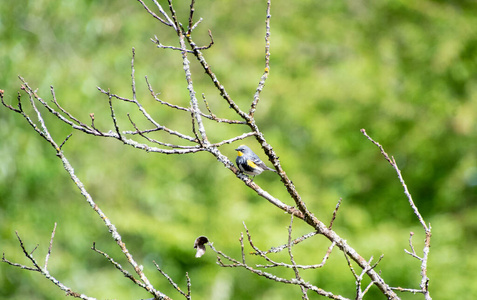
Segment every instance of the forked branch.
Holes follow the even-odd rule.
[[[17,113],[21,114],[31,127],[53,147],[57,156],[61,159],[64,167],[88,203],[102,220],[125,256],[128,262],[135,269],[135,275],[128,273],[110,256],[92,246],[94,250],[106,258],[128,278],[158,299],[169,299],[166,295],[154,288],[142,270],[127,249],[116,228],[99,208],[72,169],[61,148],[72,135],[68,135],[59,145],[51,135],[36,104],[40,104],[51,114],[73,129],[90,135],[118,140],[124,144],[144,151],[165,154],[191,154],[199,152],[209,152],[249,188],[276,207],[289,214],[291,218],[288,230],[288,240],[284,245],[265,251],[259,249],[254,245],[249,229],[245,227],[248,243],[256,255],[264,259],[267,264],[251,266],[246,263],[244,238],[242,233],[240,240],[242,255],[241,260],[234,259],[215,249],[210,242],[209,246],[218,254],[218,264],[224,267],[240,267],[260,276],[279,282],[299,286],[302,292],[303,299],[308,299],[307,293],[311,291],[332,299],[348,299],[324,290],[304,281],[300,272],[304,269],[317,269],[323,267],[335,246],[342,251],[357,282],[357,298],[361,299],[372,285],[376,285],[388,299],[399,299],[394,290],[407,291],[411,289],[392,288],[375,269],[377,263],[365,259],[340,236],[332,229],[341,201],[337,204],[328,227],[310,211],[291,180],[283,168],[276,152],[268,142],[255,120],[254,116],[259,106],[261,93],[270,73],[270,40],[271,0],[267,0],[265,23],[265,46],[264,69],[260,77],[252,100],[247,109],[242,109],[227,92],[206,60],[204,54],[214,43],[212,34],[209,29],[210,44],[199,47],[194,41],[192,35],[202,19],[195,23],[195,0],[191,1],[186,25],[181,24],[172,0],[168,0],[168,8],[164,9],[156,0],[151,0],[156,8],[152,9],[143,0],[137,0],[153,18],[176,33],[179,46],[164,46],[157,37],[152,40],[158,48],[178,51],[181,59],[189,101],[187,106],[175,104],[171,101],[160,99],[147,78],[146,85],[155,102],[167,109],[183,115],[190,126],[190,130],[177,130],[166,126],[153,117],[143,105],[144,101],[138,98],[134,67],[135,51],[133,47],[131,66],[131,82],[132,94],[130,98],[117,95],[109,90],[98,87],[99,91],[107,97],[111,120],[111,129],[101,130],[94,125],[95,115],[90,113],[91,125],[87,125],[60,105],[52,87],[51,92],[53,105],[46,102],[20,77],[22,88],[36,116],[36,122],[24,112],[22,105],[22,95],[19,94],[17,107],[6,104],[3,99],[3,91],[0,91],[1,100],[4,106]],[[248,138],[253,137],[260,145],[275,169],[293,202],[292,206],[273,196],[236,168],[230,159],[218,150],[221,146]],[[190,58],[196,59],[224,101],[236,115],[237,120],[218,117],[211,109],[204,94],[199,104],[190,64]],[[394,159],[388,156],[381,145],[373,140],[362,130],[363,134],[371,141],[378,146],[386,159],[396,171],[410,205],[425,231],[426,238],[422,256],[417,255],[410,239],[411,252],[406,252],[421,261],[421,275],[420,292],[430,299],[428,288],[427,263],[430,248],[431,226],[425,223],[411,196]],[[297,263],[292,251],[293,246],[307,239],[323,235],[331,242],[320,263],[312,265],[301,265]],[[247,129],[244,133],[231,137],[225,137],[215,140],[208,130],[207,118],[215,126],[244,125]],[[126,123],[134,129],[124,131],[121,116],[116,115],[116,103],[134,106],[148,125],[143,129],[130,113]],[[312,228],[312,232],[296,239],[292,239],[292,227],[294,218],[301,219]],[[291,278],[283,278],[261,270],[261,268],[272,269],[276,267],[292,268],[295,276]],[[186,274],[188,293],[182,292],[175,282],[156,265],[157,269],[182,296],[190,300],[190,280]],[[269,256],[285,249],[288,251],[290,262],[286,263],[273,261]],[[158,139],[153,135],[159,132],[166,134],[176,142],[168,142]],[[372,282],[363,289],[361,283],[365,274]],[[353,260],[362,271],[355,271],[351,263]],[[34,267],[28,270],[41,271],[32,260]],[[48,255],[43,269],[47,267]]]
[[[57,224],[55,222],[54,228],[51,235],[49,246],[47,254],[45,258],[44,267],[41,267],[33,256],[33,252],[37,249],[38,245],[30,252],[27,251],[23,241],[17,231],[15,232],[21,248],[23,253],[28,260],[32,263],[33,267],[30,267],[22,264],[16,263],[9,261],[5,256],[3,252],[2,261],[12,266],[27,270],[32,271],[38,272],[57,286],[63,291],[65,292],[66,296],[71,296],[77,298],[88,300],[93,300],[95,299],[82,294],[75,292],[70,288],[63,284],[49,273],[48,268],[48,264],[50,257]]]

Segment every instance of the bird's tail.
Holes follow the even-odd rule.
[[[278,172],[274,169],[267,166],[267,170],[272,171],[276,173]]]

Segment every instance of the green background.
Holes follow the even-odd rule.
[[[395,157],[413,198],[425,220],[432,224],[431,250],[428,265],[431,295],[436,299],[475,299],[477,295],[476,277],[477,191],[476,144],[477,133],[477,6],[474,1],[277,1],[272,2],[271,70],[255,119],[309,208],[326,224],[339,198],[344,199],[333,228],[364,257],[385,255],[378,268],[389,285],[418,289],[420,262],[403,252],[408,246],[409,232],[414,232],[414,246],[421,255],[424,233],[410,207],[394,171],[374,146],[359,132],[362,127]],[[299,288],[271,282],[240,269],[220,269],[210,249],[202,259],[194,258],[193,239],[206,234],[217,248],[239,259],[240,253],[239,237],[245,221],[258,247],[265,249],[286,243],[289,217],[255,194],[209,154],[170,156],[142,152],[112,140],[96,138],[75,131],[63,149],[81,180],[110,220],[116,225],[128,247],[155,287],[173,298],[180,298],[154,268],[153,259],[185,290],[185,271],[190,274],[194,299],[300,299]],[[125,97],[131,97],[130,67],[132,46],[136,48],[136,82],[140,101],[160,123],[191,135],[189,115],[155,104],[143,79],[146,74],[161,99],[187,107],[188,97],[179,51],[158,49],[148,40],[156,34],[164,45],[178,45],[171,30],[150,17],[137,1],[16,1],[0,0],[0,89],[5,90],[5,102],[15,104],[21,76],[49,102],[51,84],[61,105],[87,124],[90,112],[95,114],[95,125],[105,131],[113,129],[106,97],[97,91],[97,85]],[[48,271],[72,290],[102,299],[135,299],[151,297],[124,277],[102,257],[90,249],[93,243],[127,267],[127,263],[102,223],[81,196],[52,149],[19,115],[0,107],[0,249],[10,261],[28,264],[21,252],[15,234],[16,229],[30,251],[38,244],[35,256],[42,266],[55,221],[58,225]],[[205,18],[194,34],[197,44],[208,44],[207,29],[211,29],[216,45],[203,53],[235,102],[247,111],[264,66],[265,1],[197,1],[195,16]],[[0,299],[63,299],[64,293],[39,274],[0,263]],[[332,293],[354,298],[355,281],[341,253],[335,249],[324,269],[303,272],[304,279]],[[195,61],[191,64],[197,95],[204,93],[216,116],[236,118]],[[298,264],[319,264],[330,242],[318,236],[293,249]],[[285,203],[293,204],[275,173],[263,173],[254,181]],[[248,131],[246,126],[206,123],[210,140],[214,143]],[[122,130],[133,130],[125,114],[130,113],[139,126],[147,126],[133,104],[114,102]],[[44,118],[58,142],[73,130],[49,115]],[[293,236],[298,237],[311,229],[295,219]],[[185,23],[189,4],[180,0],[176,8]],[[233,161],[237,143],[220,148]],[[257,143],[251,138],[244,142],[264,158]],[[384,299],[374,286],[370,291],[370,299]],[[272,270],[282,277],[294,277],[290,270]],[[423,299],[421,295],[399,294],[404,299]],[[174,138],[158,135],[167,142],[179,142]],[[287,261],[286,253],[272,258]],[[250,264],[264,262],[250,256]],[[310,292],[310,298],[321,298]]]

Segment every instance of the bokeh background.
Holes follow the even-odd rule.
[[[428,266],[431,294],[436,299],[476,299],[477,174],[476,161],[477,117],[477,6],[474,1],[310,1],[276,1],[272,2],[271,71],[255,118],[309,207],[323,222],[328,222],[339,198],[344,199],[333,228],[365,257],[385,255],[378,268],[391,286],[418,288],[420,262],[404,253],[411,230],[417,252],[422,253],[423,231],[412,212],[395,173],[376,148],[359,132],[362,127],[396,158],[413,198],[426,221],[432,223],[432,244]],[[218,268],[210,251],[201,259],[194,258],[193,240],[200,235],[208,236],[216,247],[233,256],[240,257],[239,237],[245,221],[257,245],[263,249],[286,243],[289,218],[252,192],[209,154],[170,156],[141,152],[116,141],[90,137],[76,131],[63,148],[80,179],[117,228],[137,261],[141,263],[154,286],[174,298],[180,298],[154,268],[153,259],[185,290],[185,271],[191,278],[194,299],[300,299],[300,289],[264,280],[243,270]],[[113,129],[106,97],[98,92],[96,86],[130,98],[131,47],[136,48],[136,79],[139,98],[161,124],[190,133],[189,115],[162,107],[150,97],[143,77],[147,76],[161,99],[187,107],[188,97],[179,52],[156,48],[149,39],[156,34],[163,44],[177,45],[172,31],[150,17],[137,1],[0,0],[0,88],[5,91],[5,102],[15,104],[21,76],[45,99],[51,100],[50,85],[54,86],[59,103],[80,119],[89,123],[89,114],[94,112],[98,129]],[[86,203],[49,146],[20,116],[0,107],[0,249],[10,261],[28,264],[21,252],[14,231],[18,231],[29,250],[38,245],[35,256],[42,265],[54,223],[58,223],[49,269],[52,275],[77,292],[101,299],[135,299],[151,297],[125,278],[101,256],[90,250],[93,242],[126,267],[126,261],[98,217]],[[207,29],[211,29],[216,44],[204,55],[234,100],[246,111],[264,68],[264,31],[265,1],[204,1],[196,3],[196,16],[205,18],[195,33],[196,43],[208,43]],[[40,275],[0,263],[0,299],[64,299],[64,293]],[[325,268],[302,273],[305,279],[336,294],[354,298],[355,282],[341,253],[335,250]],[[198,96],[203,92],[217,116],[235,118],[194,61],[193,78]],[[300,264],[319,263],[329,243],[319,236],[295,248],[295,257]],[[284,202],[292,204],[277,176],[266,172],[254,181]],[[206,122],[212,142],[230,138],[247,130],[244,126],[221,125]],[[114,102],[122,129],[132,129],[125,113],[130,113],[138,125],[147,126],[133,105]],[[49,116],[44,116],[55,138],[60,141],[73,130]],[[295,221],[294,238],[310,231],[303,223]],[[179,0],[176,8],[185,21],[188,3]],[[232,160],[235,156],[235,144],[220,148]],[[403,299],[423,299],[420,295],[400,294]],[[260,153],[255,140],[249,139],[244,142]],[[384,298],[372,287],[370,299]],[[279,276],[293,277],[292,272],[275,270]],[[178,140],[165,136],[158,136],[172,143]],[[273,258],[287,260],[285,254]]]

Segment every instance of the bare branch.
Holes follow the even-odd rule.
[[[250,120],[250,116],[241,110],[238,105],[234,102],[227,92],[225,88],[219,81],[217,77],[208,64],[205,59],[200,49],[195,43],[192,39],[190,35],[185,35],[186,39],[191,47],[194,54],[196,58],[199,62],[206,73],[211,79],[215,87],[217,88],[221,95],[232,109],[242,118],[248,123]]]
[[[345,257],[347,261],[348,265],[349,268],[356,280],[356,297],[355,299],[359,300],[363,299],[364,296],[371,286],[376,283],[375,281],[371,281],[371,282],[363,291],[362,288],[362,281],[364,276],[370,269],[374,269],[376,267],[383,257],[383,255],[381,255],[377,262],[375,264],[371,265],[373,259],[372,255],[367,264],[368,267],[363,269],[359,276],[354,269],[348,257],[345,252]]]
[[[242,258],[242,263],[245,264],[245,255],[243,239],[243,234],[241,231],[239,242],[240,242]],[[247,231],[247,235],[249,236],[248,231],[248,229],[246,227],[244,222],[243,224]],[[249,239],[249,241],[252,246],[252,244],[250,238]]]
[[[77,123],[79,126],[84,128],[90,131],[93,131],[94,127],[93,125],[93,129],[89,127],[76,118],[67,111],[61,107],[56,98],[56,94],[54,89],[53,86],[50,86],[50,90],[52,97],[52,101],[60,111],[64,114],[70,119]]]
[[[154,91],[149,81],[147,76],[145,76],[145,80],[149,90],[154,99],[161,104],[165,105],[172,108],[184,111],[190,112],[189,108],[187,108],[172,104],[162,100],[161,99],[157,97],[157,95]],[[130,101],[132,100],[127,100]],[[132,102],[134,102],[133,100]]]
[[[47,270],[48,262],[50,257],[53,244],[53,240],[55,235],[57,224],[55,221],[53,232],[52,230],[52,232],[51,237],[47,254],[45,259],[44,270]]]
[[[19,241],[22,250],[24,255],[31,261],[34,267],[30,267],[20,264],[12,262],[5,258],[5,253],[3,253],[2,261],[10,265],[23,269],[31,271],[35,271],[40,273],[58,287],[65,292],[67,296],[74,296],[72,297],[88,300],[94,300],[94,298],[89,297],[83,294],[79,294],[63,284],[54,277],[50,275],[49,271],[47,269],[48,261],[50,257],[53,240],[56,228],[56,222],[53,230],[47,255],[46,254],[44,268],[41,268],[31,254],[34,250],[29,254],[25,247],[23,241],[20,237],[17,231],[15,232]]]
[[[218,143],[210,144],[211,147],[218,147],[222,146],[226,144],[230,144],[239,140],[242,140],[248,137],[254,136],[255,134],[255,132],[248,132],[230,139],[219,142]]]
[[[182,51],[183,68],[185,75],[187,83],[187,88],[189,92],[190,101],[192,117],[197,122],[198,130],[200,134],[200,138],[197,138],[201,146],[208,146],[209,143],[198,104],[198,102],[194,88],[192,80],[192,75],[190,69],[190,63],[187,57],[186,47],[184,35],[180,28],[181,27],[177,20],[176,14],[172,4],[172,0],[168,0],[171,13],[173,19],[176,26],[176,31],[178,35],[180,44]],[[193,6],[191,3],[191,9]]]
[[[390,158],[388,154],[384,151],[384,149],[379,143],[375,141],[366,133],[365,129],[361,129],[361,131],[365,137],[377,146],[380,150],[382,154],[395,170],[402,185],[404,189],[405,194],[408,199],[410,205],[418,219],[421,224],[426,232],[429,231],[428,227],[424,221],[423,217],[421,215],[418,210],[417,206],[415,205],[411,195],[408,190],[400,171],[394,158],[395,157]]]
[[[171,20],[166,21],[161,18],[149,9],[147,5],[141,0],[137,0],[139,1],[149,14],[158,20],[162,23],[167,26],[174,27],[174,25],[169,21]],[[160,7],[161,13],[166,14],[162,11],[162,7],[154,0],[155,4]]]
[[[34,248],[34,249],[28,254],[33,255],[34,252],[38,249],[39,245],[38,243]]]
[[[212,47],[214,43],[213,35],[212,34],[211,30],[208,30],[208,33],[211,40],[209,44],[205,46],[195,48],[197,49],[195,50],[206,50]]]
[[[247,237],[250,245],[255,252],[253,252],[250,254],[259,256],[263,258],[271,264],[265,265],[257,264],[256,267],[259,268],[266,268],[283,267],[293,269],[315,269],[323,267],[327,260],[331,252],[334,247],[334,244],[330,245],[320,264],[310,265],[299,265],[293,262],[292,264],[288,264],[280,262],[277,262],[268,257],[267,254],[272,253],[276,253],[280,251],[277,251],[262,251],[257,247],[253,243],[251,235],[244,222],[243,224],[246,230]],[[287,248],[290,256],[291,247],[295,244],[297,240],[290,240],[281,250]]]
[[[163,45],[160,41],[157,36],[153,36],[155,37],[150,39],[150,40],[157,45],[157,48],[165,49],[169,49],[179,51],[185,51],[189,53],[193,53],[193,51],[191,50],[185,49],[179,48],[181,47],[171,46]]]
[[[22,112],[20,99],[20,94],[18,94],[18,109],[10,105],[5,103],[4,100],[4,90],[1,90],[0,88],[0,99],[3,105],[9,109],[15,112],[20,113]]]
[[[111,113],[111,118],[113,122],[114,126],[115,129],[118,136],[118,139],[123,140],[123,138],[121,135],[121,131],[120,133],[116,118],[114,110],[112,104],[112,97],[110,92],[108,89],[108,100]]]
[[[192,30],[193,24],[193,15],[195,10],[194,5],[195,4],[195,0],[191,0],[190,9],[189,20],[187,34],[190,35]]]
[[[295,278],[288,279],[276,276],[276,275],[256,269],[233,258],[216,249],[212,243],[208,243],[209,247],[215,252],[217,253],[217,264],[222,267],[235,268],[243,268],[254,274],[267,278],[267,279],[282,283],[300,286],[302,286],[306,289],[314,292],[319,295],[327,297],[331,299],[344,300],[348,300],[350,299],[326,291],[311,284],[302,280],[298,280]],[[227,264],[222,261],[222,257],[231,262],[231,264]]]
[[[189,107],[184,107],[161,100],[154,91],[146,76],[146,83],[151,94],[157,102],[169,108],[187,112],[193,135],[182,133],[162,125],[151,116],[137,99],[135,76],[135,49],[132,47],[131,70],[131,79],[132,99],[114,94],[98,87],[99,91],[107,96],[114,129],[103,132],[94,127],[94,114],[90,114],[91,126],[85,124],[59,105],[53,87],[51,87],[52,100],[56,107],[47,103],[36,94],[21,77],[23,91],[28,95],[30,103],[37,116],[37,121],[32,120],[22,109],[21,95],[18,96],[18,109],[4,103],[2,89],[0,93],[2,104],[11,110],[21,114],[34,129],[40,135],[54,147],[66,170],[88,203],[103,221],[114,239],[140,279],[137,279],[106,253],[96,249],[93,243],[93,250],[104,256],[125,276],[157,298],[169,299],[166,295],[154,289],[142,270],[129,252],[114,225],[98,207],[75,174],[71,165],[64,155],[62,147],[71,136],[67,136],[59,146],[51,136],[40,112],[37,108],[35,102],[39,102],[53,115],[66,124],[87,134],[118,139],[123,143],[142,150],[167,154],[183,154],[207,151],[231,171],[259,196],[264,198],[275,206],[291,215],[290,224],[288,228],[288,240],[285,245],[263,252],[254,245],[248,228],[244,225],[249,243],[257,255],[267,261],[268,265],[257,265],[253,267],[246,264],[244,238],[242,232],[239,240],[241,249],[241,262],[215,249],[211,243],[207,244],[218,254],[217,263],[223,267],[240,267],[260,276],[276,281],[299,286],[301,290],[303,299],[308,299],[308,292],[313,291],[320,295],[333,299],[347,299],[323,290],[303,280],[299,269],[313,269],[323,267],[335,246],[343,252],[353,275],[356,279],[357,299],[361,299],[372,285],[376,285],[388,299],[399,299],[393,290],[410,291],[413,289],[391,288],[374,269],[382,258],[372,265],[372,257],[368,262],[341,237],[331,230],[342,200],[338,201],[328,227],[311,213],[290,179],[282,167],[278,156],[268,142],[256,123],[254,117],[261,95],[270,71],[270,40],[271,0],[267,1],[265,25],[265,67],[257,86],[248,113],[241,109],[228,94],[204,58],[202,51],[210,48],[215,42],[209,29],[210,44],[206,46],[197,46],[191,36],[193,29],[197,27],[202,19],[194,23],[195,0],[191,0],[186,27],[180,23],[172,0],[168,0],[169,11],[167,14],[157,0],[152,0],[160,13],[156,14],[142,0],[138,0],[149,14],[163,24],[174,29],[178,37],[179,47],[162,45],[156,35],[152,41],[160,48],[181,51],[182,64],[189,94]],[[228,158],[219,151],[218,147],[247,138],[253,135],[277,171],[295,206],[289,206],[266,191],[240,172]],[[192,78],[189,56],[197,59],[203,69],[228,105],[237,115],[238,120],[220,119],[213,113],[204,95],[202,95],[208,114],[201,111]],[[381,145],[370,138],[363,129],[363,134],[379,148],[386,159],[395,169],[411,207],[425,230],[426,236],[422,259],[417,255],[412,242],[412,233],[409,242],[412,252],[405,250],[409,254],[421,261],[421,291],[429,300],[427,269],[427,262],[430,246],[431,226],[425,223],[413,201],[394,158],[388,156]],[[320,264],[312,265],[297,264],[291,247],[318,234],[324,235],[331,242]],[[128,113],[127,115],[135,131],[120,131],[113,104],[113,99],[135,104],[146,120],[153,124],[147,129],[139,129]],[[240,135],[214,143],[209,140],[204,119],[227,124],[246,124],[250,130]],[[38,266],[32,255],[36,248],[28,254],[19,236],[17,235],[25,255],[33,262],[34,268],[8,262],[3,255],[4,261],[15,266],[47,274],[47,267],[56,228],[55,224],[43,270]],[[296,239],[292,239],[292,228],[294,217],[300,218],[313,228],[313,232]],[[290,279],[275,276],[257,268],[281,267],[293,269],[295,277]],[[191,294],[191,282],[187,273],[187,293],[181,291],[177,284],[154,263],[158,270],[180,294],[189,299]],[[151,138],[152,134],[162,131],[185,143],[185,145],[168,143]],[[288,249],[290,263],[276,262],[266,255],[279,252]],[[126,135],[139,136],[147,141],[170,149],[157,148],[126,138]],[[363,291],[362,282],[365,275],[370,276],[371,282]],[[362,269],[359,275],[353,268],[352,260]],[[224,264],[224,259],[231,263]]]
[[[167,299],[167,296],[160,292],[154,289],[143,272],[142,269],[133,258],[123,241],[115,226],[94,201],[90,194],[88,193],[83,184],[76,175],[73,168],[63,153],[63,152],[51,136],[40,112],[33,101],[36,99],[48,108],[49,106],[29,88],[28,84],[21,78],[24,85],[24,91],[29,95],[30,103],[37,116],[43,130],[38,129],[35,123],[22,111],[20,112],[22,115],[35,130],[38,133],[47,141],[51,144],[56,151],[56,155],[62,160],[64,169],[67,171],[71,178],[82,194],[87,202],[103,221],[107,227],[111,235],[118,245],[130,264],[132,265],[136,272],[144,283],[144,288],[156,297]],[[31,255],[27,254],[20,237],[19,239],[24,253],[32,262],[39,271],[41,269]],[[44,270],[43,274],[57,285],[60,286],[60,284],[57,280],[50,276],[46,270]],[[53,112],[49,108],[49,112]]]
[[[133,46],[132,50],[131,67],[131,85],[132,91],[133,101],[137,101],[136,92],[135,73],[135,64],[134,66],[135,60],[135,49]]]
[[[114,94],[111,94],[110,91],[106,91],[98,87],[99,92],[100,91],[109,97],[113,97],[118,99],[121,100],[135,103],[138,108],[146,118],[149,121],[159,130],[163,131],[180,138],[191,142],[197,142],[195,138],[189,136],[170,129],[157,123],[147,112],[140,103],[136,100],[130,100],[119,96]],[[121,140],[122,141],[127,144],[129,144],[127,139],[122,139],[117,135],[113,135],[109,134],[109,136],[111,136]]]
[[[203,20],[203,18],[199,18],[199,20],[192,26],[191,31],[193,31]]]
[[[421,261],[424,260],[416,254],[412,241],[412,236],[415,234],[412,232],[410,232],[409,244],[412,251],[413,252],[411,252],[406,249],[403,250],[408,254]]]
[[[97,131],[90,128],[84,124],[80,122],[75,118],[73,118],[74,122],[70,121],[68,118],[71,114],[67,113],[68,119],[56,111],[50,106],[32,90],[26,81],[19,75],[19,78],[23,84],[21,89],[26,92],[29,97],[30,104],[34,109],[40,119],[38,119],[43,129],[45,125],[43,119],[39,116],[39,112],[36,107],[34,100],[38,101],[52,114],[65,123],[69,125],[74,129],[82,131],[86,133],[96,135],[100,135]],[[56,97],[52,89],[53,101],[57,107],[58,106],[61,111],[65,111],[56,103]],[[36,126],[33,121],[29,120],[28,116],[24,115],[24,116],[30,124],[30,125],[34,127]],[[46,134],[46,132],[42,132],[35,129],[40,135]],[[51,138],[46,140],[51,143],[52,139]],[[76,122],[81,125],[73,123]],[[22,115],[24,114],[20,112]]]
[[[187,271],[186,273],[187,289],[188,293],[187,291],[188,299],[191,299],[191,280]]]
[[[303,280],[299,273],[299,268],[298,268],[293,255],[292,250],[292,231],[293,219],[293,215],[291,215],[290,220],[290,224],[288,228],[288,253],[292,264],[292,268],[295,274],[295,278],[300,281],[304,281]],[[304,286],[300,285],[300,287],[302,294],[302,299],[308,299],[307,293],[307,289]]]
[[[172,279],[168,274],[163,271],[155,261],[153,261],[154,265],[155,265],[157,270],[162,274],[177,291],[187,299],[191,299],[190,286],[190,279],[186,273],[186,275],[188,291],[188,293],[183,292],[179,287]]]
[[[174,28],[176,32],[179,36],[182,34],[181,29],[181,27],[177,19],[177,16],[175,11],[173,7],[172,0],[168,0],[169,10],[171,12],[172,22],[174,24]],[[157,0],[152,0],[155,1]],[[163,14],[165,14],[164,12]],[[183,49],[185,49],[184,47]]]
[[[204,115],[206,114],[202,115],[207,118],[215,121],[219,123],[239,124],[246,124],[246,122],[245,121],[231,120],[219,118],[212,112],[206,99],[204,94],[202,94],[202,97],[204,101],[207,111],[208,109],[209,115]],[[255,134],[257,133],[252,133]]]
[[[31,271],[35,271],[39,272],[40,271],[36,268],[29,267],[21,264],[15,263],[12,262],[7,259],[6,260],[5,253],[3,253],[2,260],[2,262],[4,262],[10,265],[17,267],[21,269],[23,269]]]
[[[329,224],[328,229],[331,229],[333,225],[333,223],[335,219],[339,208],[342,201],[342,199],[340,198],[336,206],[334,211],[333,212],[332,218],[330,222],[330,226]]]
[[[159,144],[159,145],[168,147],[173,148],[183,149],[196,150],[201,150],[200,146],[185,146],[177,145],[169,143],[165,143],[151,138],[145,135],[145,133],[148,133],[158,131],[157,129],[153,130],[149,130],[141,131],[132,120],[130,114],[127,114],[128,117],[131,123],[136,130],[135,132],[126,132],[129,133],[134,134],[138,134],[142,137],[149,141],[149,142]]]
[[[430,300],[431,298],[428,288],[429,280],[427,276],[427,261],[430,250],[431,224],[427,225],[414,202],[400,171],[394,157],[390,157],[379,143],[375,141],[366,133],[365,129],[360,129],[363,135],[380,149],[381,153],[394,169],[396,171],[398,178],[402,185],[406,196],[410,205],[422,226],[425,232],[425,236],[426,236],[423,249],[423,257],[421,258],[417,255],[412,245],[411,241],[413,233],[411,233],[410,238],[410,242],[412,253],[406,250],[405,251],[409,254],[421,261],[421,279],[420,288],[425,291],[425,296],[426,300]]]
[[[319,233],[315,231],[316,232],[311,232],[302,236],[299,238],[293,240],[292,242],[292,246],[297,244]],[[273,247],[270,249],[266,251],[264,251],[264,254],[273,253],[277,253],[289,247],[288,243],[277,247]]]
[[[103,256],[117,269],[127,278],[134,282],[137,285],[145,289],[147,289],[145,285],[145,284],[138,280],[131,274],[127,271],[118,263],[111,257],[106,253],[96,248],[96,245],[94,241],[93,243],[92,250],[102,255]]]
[[[422,294],[426,294],[427,292],[426,290],[414,289],[398,287],[392,287],[393,290],[396,290],[402,292],[409,292],[413,294],[421,293]]]
[[[270,59],[270,22],[271,16],[270,12],[271,6],[271,0],[268,0],[267,3],[266,15],[266,19],[265,24],[266,24],[265,43],[265,66],[263,75],[261,77],[255,93],[253,98],[254,98],[249,111],[249,116],[253,117],[260,98],[260,94],[264,87],[270,71],[270,63],[269,65]]]
[[[60,145],[59,147],[61,150],[64,145],[72,135],[72,133],[68,135]]]

